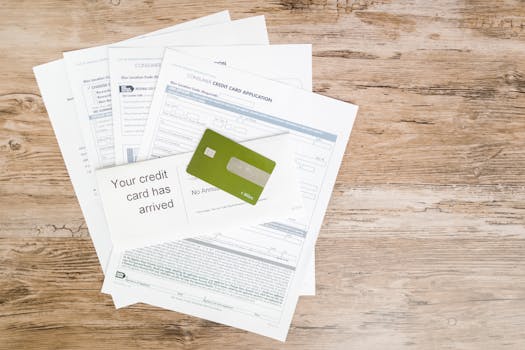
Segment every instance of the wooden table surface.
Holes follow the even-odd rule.
[[[0,329],[0,349],[128,349],[133,348],[212,349],[525,349],[525,2],[493,0],[479,1],[373,1],[369,0],[325,1],[193,1],[25,1],[13,0],[0,3]],[[360,108],[317,245],[317,297],[301,297],[286,344],[222,325],[141,304],[116,311],[109,296],[99,293],[103,276],[31,69],[35,65],[59,58],[64,51],[117,41],[228,8],[234,19],[265,14],[271,43],[313,43],[314,90],[318,93],[357,104]]]

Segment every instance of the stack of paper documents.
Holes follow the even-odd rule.
[[[299,295],[315,295],[314,247],[357,112],[356,106],[312,93],[312,64],[311,45],[269,45],[264,16],[231,21],[228,11],[224,11],[121,42],[64,53],[61,59],[35,67],[34,71],[69,174],[105,276],[102,291],[111,295],[117,308],[141,302],[214,321],[285,341]],[[210,129],[272,159],[277,165],[258,202],[251,205],[187,173],[186,167],[206,129]]]

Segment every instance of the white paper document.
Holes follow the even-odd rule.
[[[35,76],[51,122],[72,183],[103,271],[105,272],[111,250],[111,241],[101,201],[96,190],[96,181],[84,141],[80,124],[76,114],[76,109],[72,92],[66,71],[64,60],[57,60],[38,66],[34,67]],[[156,34],[174,31],[178,29],[196,27],[202,25],[209,25],[229,21],[229,14],[226,10],[222,12],[177,25],[152,33]],[[135,298],[130,294],[114,297],[115,305],[124,306],[136,302]]]
[[[139,159],[165,156],[194,150],[205,127],[210,127],[230,138],[239,141],[289,132],[295,145],[294,161],[306,215],[302,220],[286,219],[133,250],[112,252],[104,284],[104,291],[121,294],[131,291],[143,301],[150,304],[215,321],[281,340],[285,339],[296,305],[300,286],[316,241],[357,111],[356,106],[299,89],[175,51],[166,49],[149,115],[143,143],[140,148]]]
[[[108,47],[110,69],[115,152],[115,159],[117,165],[135,161],[143,135],[165,48],[161,47]],[[312,86],[312,53],[310,44],[297,44],[295,45],[257,45],[235,46],[178,47],[178,51],[202,57],[219,64],[223,64],[306,90],[311,92]],[[312,257],[308,264],[307,273],[301,288],[301,295],[315,295],[315,255],[312,251]]]
[[[76,114],[73,98],[68,82],[63,60],[57,60],[33,68],[40,91],[44,102],[77,198],[103,271],[106,269],[112,247],[108,229],[101,201],[96,192],[96,181],[93,170],[89,161]],[[125,306],[137,302],[134,296],[129,295],[113,296],[115,305]]]
[[[161,47],[149,47],[145,48],[131,47],[109,47],[109,65],[110,69],[115,157],[115,164],[129,163],[135,161],[143,135],[165,48]],[[184,47],[176,48],[182,52],[211,60],[217,63],[229,66],[310,91],[312,87],[312,58],[311,45],[272,45]]]
[[[89,158],[94,168],[99,168],[114,165],[113,125],[111,97],[107,46],[98,47],[63,53],[80,124]],[[263,15],[240,20],[181,31],[176,31],[125,41],[118,44],[133,46],[166,46],[211,45],[259,45],[269,44]]]
[[[125,249],[138,248],[159,243],[187,238],[209,233],[291,217],[299,219],[304,215],[301,195],[298,188],[294,163],[294,155],[289,133],[249,140],[241,144],[275,162],[275,166],[265,185],[262,194],[255,205],[250,204],[195,177],[185,171],[194,153],[186,153],[114,167],[102,169],[96,171],[99,192],[102,200],[111,234],[114,249]]]

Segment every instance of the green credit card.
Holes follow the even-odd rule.
[[[206,129],[187,168],[188,173],[211,184],[253,205],[256,204],[269,178],[275,167],[276,163],[260,154],[210,129]]]

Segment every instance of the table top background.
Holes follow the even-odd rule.
[[[41,1],[3,1],[0,5],[0,337],[0,348],[29,348],[106,349],[111,348],[260,349],[525,349],[525,1],[371,1],[367,0],[327,1],[190,1]],[[117,41],[228,8],[233,19],[265,14],[271,43],[313,43],[314,90],[321,94],[357,104],[360,108],[317,245],[317,297],[301,297],[286,344],[197,318],[140,304],[116,312],[109,297],[99,292],[103,276],[43,104],[31,67],[61,57],[61,52]]]

